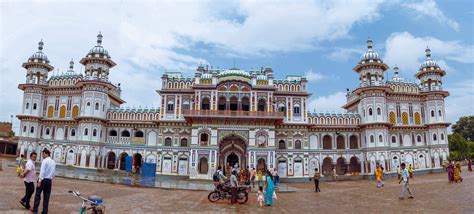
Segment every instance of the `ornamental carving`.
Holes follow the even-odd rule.
[[[220,130],[218,133],[218,142],[220,142],[226,137],[230,135],[235,135],[240,137],[246,142],[248,142],[249,134],[249,132],[248,131],[240,130]]]

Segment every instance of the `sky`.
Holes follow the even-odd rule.
[[[96,43],[96,36],[100,31],[104,37],[102,44],[117,64],[109,74],[112,83],[121,83],[122,97],[127,102],[124,106],[159,107],[160,98],[156,90],[161,88],[161,75],[166,71],[178,71],[191,78],[200,62],[214,68],[231,68],[234,64],[241,69],[246,70],[269,66],[273,68],[276,78],[281,79],[290,74],[307,76],[309,83],[308,91],[312,94],[309,104],[310,111],[342,112],[341,106],[346,102],[345,94],[346,88],[353,89],[358,86],[358,77],[352,69],[366,50],[366,40],[370,36],[374,42],[374,49],[390,67],[386,72],[386,79],[392,78],[395,64],[400,68],[400,75],[408,81],[416,81],[414,76],[425,57],[424,49],[428,46],[432,51],[432,56],[447,73],[442,86],[451,94],[446,100],[446,112],[448,121],[454,123],[462,116],[474,114],[474,0],[438,1],[432,0],[412,1],[382,0],[323,1],[245,1],[141,1],[18,1],[0,1],[0,121],[10,121],[10,115],[20,114],[23,92],[17,88],[19,83],[24,83],[26,72],[21,66],[37,49],[37,44],[41,38],[44,43],[44,50],[55,69],[49,76],[67,71],[71,58],[75,61],[75,72],[83,72],[84,68],[78,63]],[[14,127],[18,127],[18,120],[14,117]]]

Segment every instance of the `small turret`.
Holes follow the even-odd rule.
[[[425,60],[420,66],[419,72],[416,75],[416,79],[417,77],[420,81],[420,85],[423,91],[427,92],[428,91],[441,91],[442,89],[442,77],[447,74],[446,73],[443,69],[441,69],[437,62],[433,60],[431,55],[431,51],[428,46],[425,50],[426,59]]]
[[[28,70],[27,71],[26,79],[26,83],[33,84],[47,84],[48,74],[48,72],[53,70],[55,68],[49,64],[50,62],[48,58],[44,52],[43,51],[44,44],[42,40],[38,43],[38,51],[36,52],[24,63],[21,66]]]

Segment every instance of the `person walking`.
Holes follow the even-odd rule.
[[[401,178],[398,183],[402,183],[401,192],[399,198],[400,200],[404,199],[405,195],[405,191],[408,191],[410,200],[411,199],[414,198],[413,195],[413,193],[410,187],[409,186],[409,173],[407,169],[404,167],[406,166],[405,163],[402,163],[401,166]]]
[[[37,158],[37,156],[36,152],[32,152],[30,155],[30,159],[26,163],[24,172],[21,175],[24,181],[25,189],[25,193],[24,197],[20,200],[20,203],[24,208],[29,209],[31,208],[30,204],[30,200],[35,190],[34,183],[36,181],[36,177],[35,162]]]
[[[468,167],[468,170],[471,174],[473,170],[472,169],[472,160],[470,159],[468,159],[467,163]]]
[[[265,191],[265,197],[264,195],[265,201],[265,205],[268,206],[272,206],[273,204],[274,188],[274,184],[270,171],[267,170],[266,173],[266,178],[264,187]]]
[[[233,171],[231,176],[230,177],[231,198],[231,204],[235,204],[237,201],[237,192],[238,186],[237,171]]]
[[[454,165],[453,181],[457,183],[458,182],[462,182],[463,180],[461,176],[461,171],[462,173],[461,167],[459,162],[455,162],[457,163]]]
[[[413,176],[413,168],[411,164],[410,163],[408,168],[409,176],[412,180]]]
[[[276,187],[278,187],[280,182],[280,178],[278,174],[278,172],[275,168],[274,173],[274,177],[273,175],[274,179],[274,183]]]
[[[319,170],[318,172],[318,168],[315,168],[314,171],[315,171],[313,177],[315,185],[315,192],[320,192],[320,189],[319,184],[320,178],[321,176]]]
[[[454,166],[451,160],[450,159],[447,167],[448,177],[448,181],[449,183],[453,183],[454,181]]]
[[[255,187],[255,181],[257,176],[257,172],[255,168],[252,168],[251,177],[252,188],[254,189]]]
[[[56,164],[50,157],[50,152],[47,148],[42,151],[43,162],[42,160],[39,177],[37,184],[35,196],[33,210],[32,208],[32,213],[38,213],[38,209],[41,199],[41,193],[43,193],[43,208],[42,213],[44,214],[48,213],[48,208],[50,196],[52,188],[52,180],[55,174],[55,170]]]

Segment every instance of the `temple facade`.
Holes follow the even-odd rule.
[[[224,69],[213,69],[200,64],[190,78],[178,72],[165,72],[161,78],[163,87],[157,91],[161,98],[161,108],[124,108],[119,84],[113,84],[108,80],[115,64],[107,51],[102,45],[102,35],[98,34],[96,45],[79,61],[84,67],[84,73],[74,72],[74,61],[70,62],[69,70],[63,74],[47,77],[53,68],[43,50],[43,41],[39,43],[38,49],[22,66],[26,71],[26,81],[18,87],[24,91],[22,110],[18,117],[20,121],[19,153],[28,156],[33,151],[39,152],[46,147],[52,152],[52,158],[59,164],[85,168],[125,170],[125,156],[133,156],[133,166],[140,166],[144,162],[156,164],[156,174],[186,176],[197,179],[210,179],[219,165],[228,172],[229,166],[239,165],[252,168],[277,170],[281,177],[292,178],[311,177],[316,167],[326,176],[333,172],[339,175],[352,174],[372,174],[379,163],[387,172],[396,171],[401,161],[410,164],[417,170],[440,168],[443,160],[447,160],[448,153],[447,127],[444,98],[450,94],[442,88],[442,78],[446,73],[431,57],[431,51],[426,48],[426,60],[422,63],[416,76],[417,83],[409,82],[400,77],[398,67],[393,68],[394,76],[390,81],[384,79],[389,68],[373,49],[371,40],[367,40],[367,50],[353,69],[359,80],[359,85],[353,90],[347,90],[347,102],[343,107],[346,113],[309,112],[308,101],[311,95],[308,91],[308,82],[305,77],[290,75],[283,79],[276,79],[270,67],[247,71],[236,68]]]

